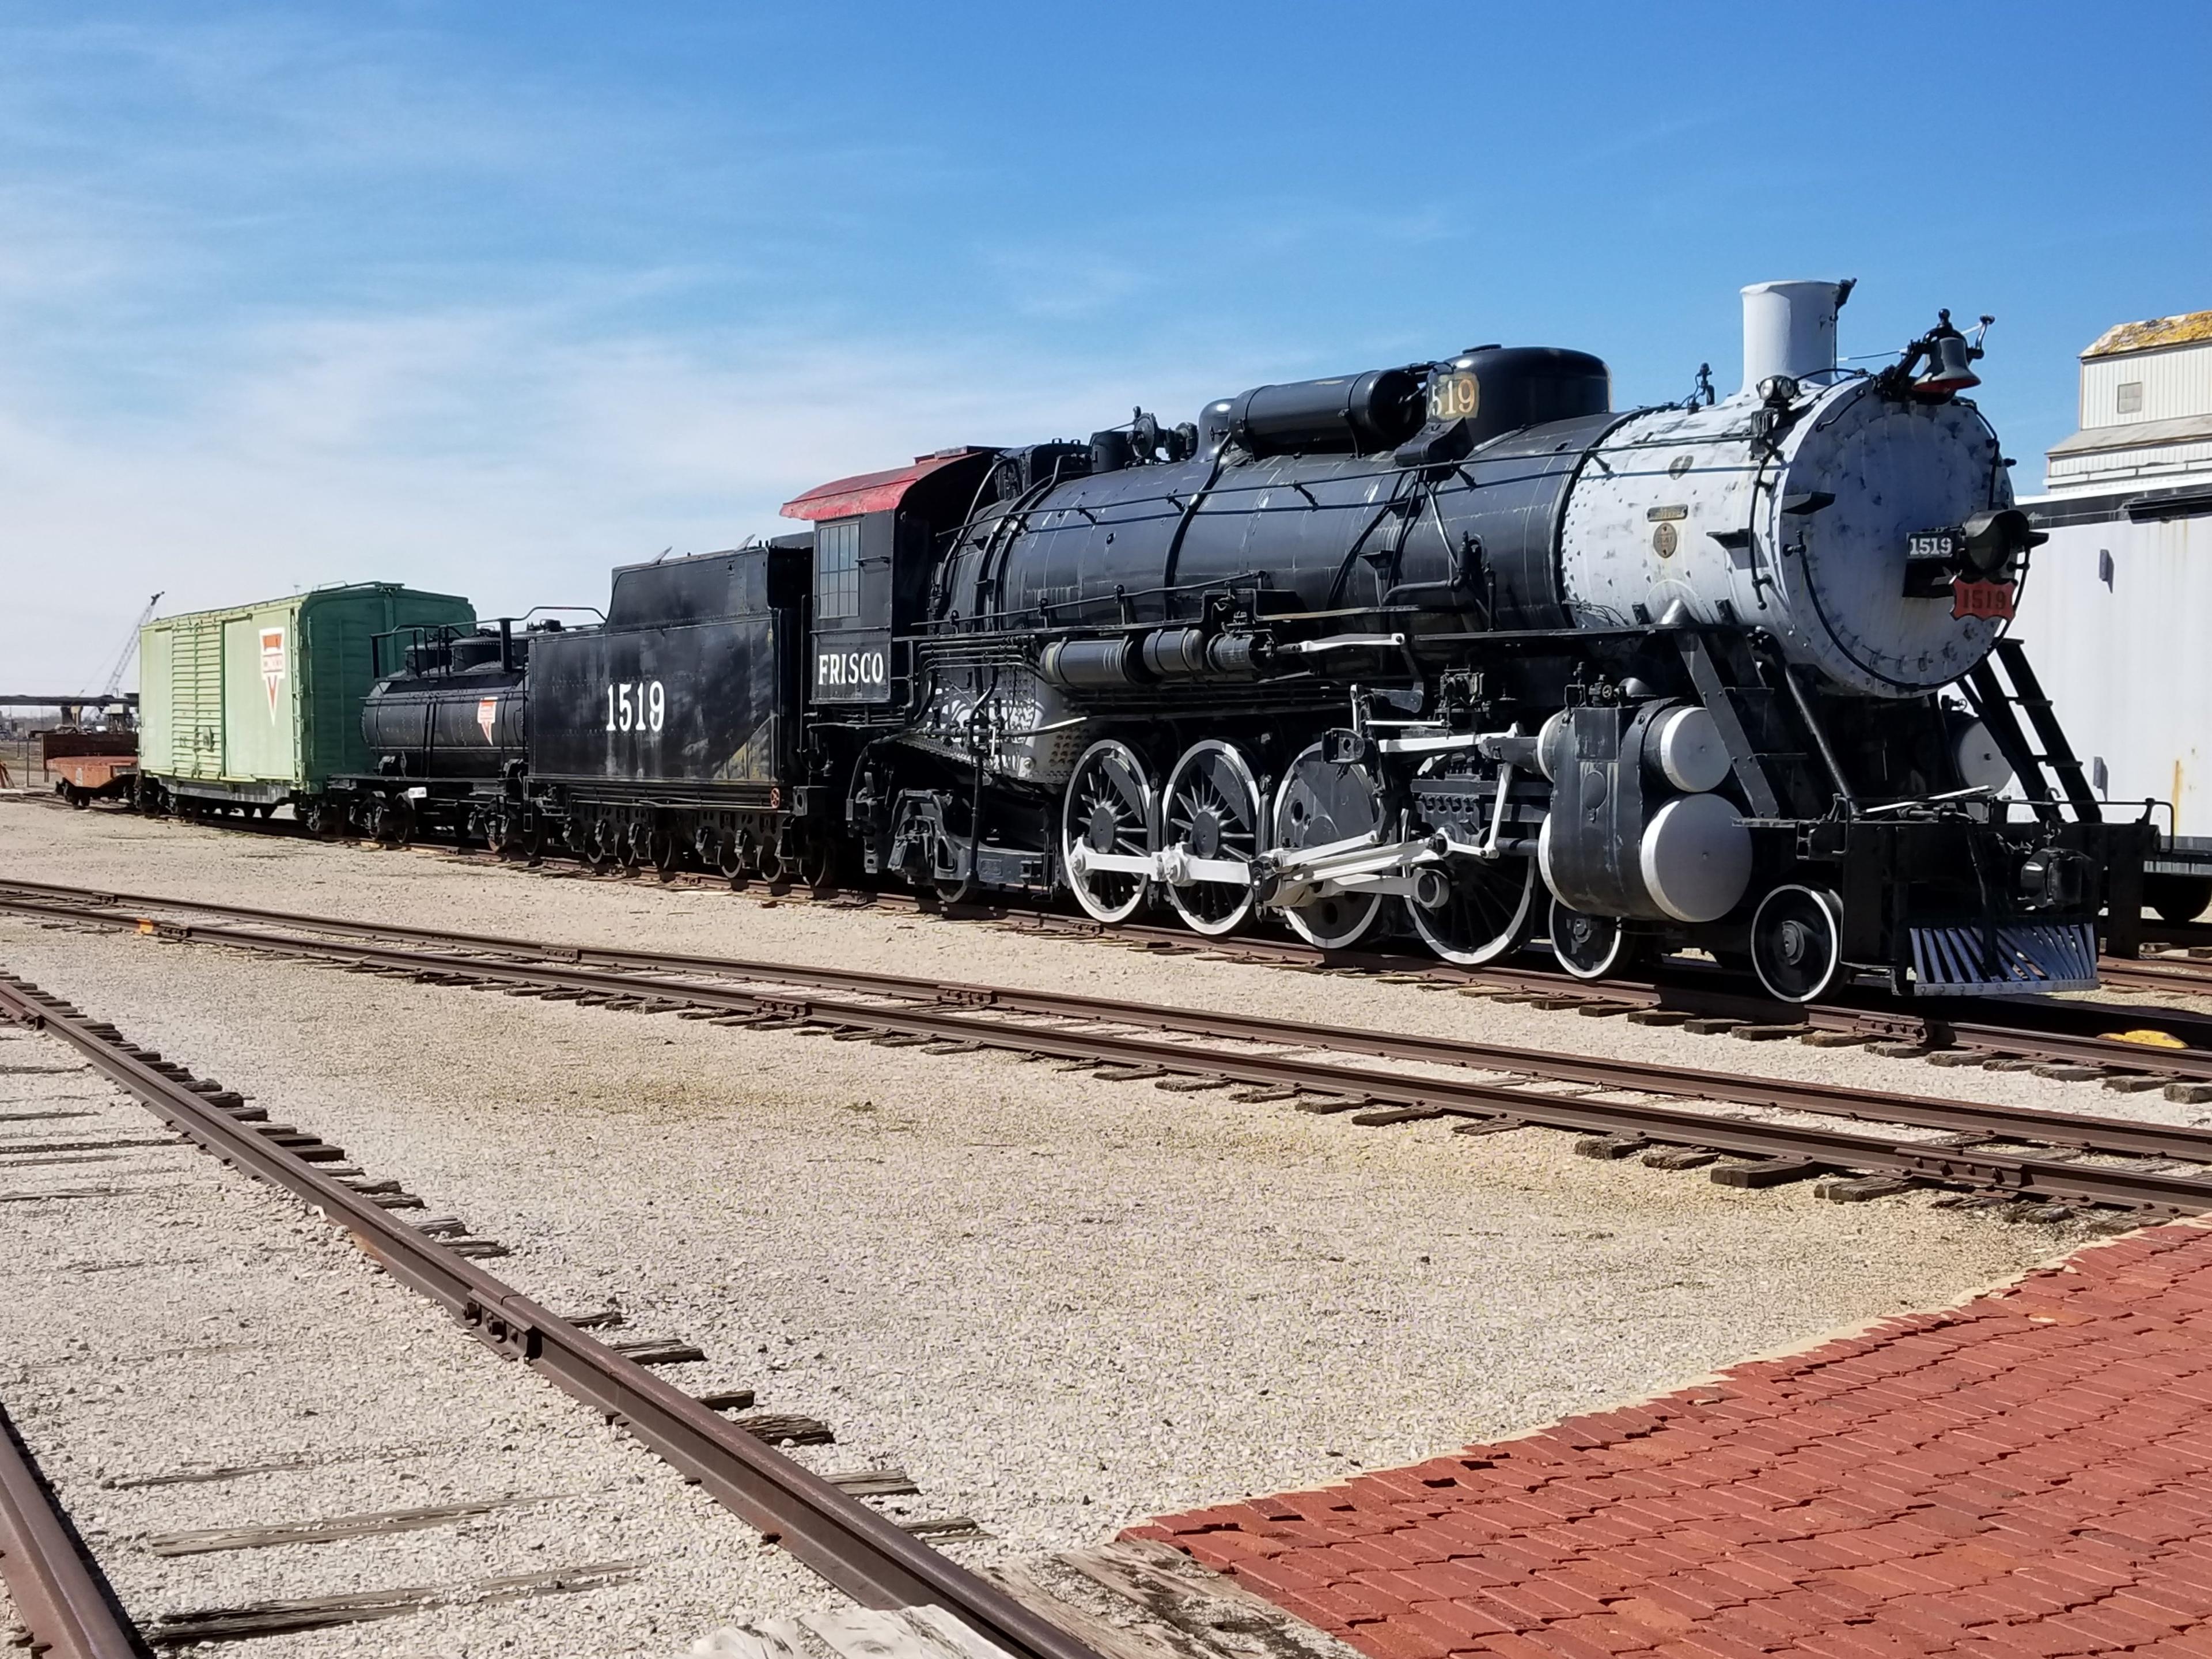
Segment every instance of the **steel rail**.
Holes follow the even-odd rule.
[[[33,1652],[45,1651],[52,1659],[137,1659],[145,1650],[80,1554],[61,1513],[43,1486],[4,1412],[0,1412],[0,1570],[19,1618],[31,1634]]]
[[[1428,959],[1372,953],[1323,952],[1293,941],[1237,937],[1210,940],[1155,924],[1127,924],[1117,929],[1093,928],[1092,933],[1146,939],[1164,952],[1209,952],[1313,969],[1405,974],[1425,980],[1503,987],[1528,994],[1731,1018],[1750,1024],[1782,1024],[1917,1043],[1933,1048],[1967,1048],[1996,1055],[2152,1072],[2184,1079],[2212,1081],[2212,1015],[2199,1010],[2062,1000],[2041,995],[1913,1001],[1850,988],[1827,1001],[1808,1005],[1783,1003],[1723,984],[1700,984],[1698,978],[1717,970],[1691,968],[1665,975],[1610,976],[1600,981],[1579,981],[1556,968],[1497,964],[1468,969]],[[2147,1024],[2185,1033],[2183,1049],[2132,1044],[2107,1034],[2111,1028]],[[2160,985],[2195,988],[2171,976]]]
[[[2212,1163],[2212,1129],[1855,1088],[1822,1082],[1716,1072],[1659,1062],[1540,1051],[1474,1040],[1333,1026],[1060,992],[927,980],[870,970],[532,941],[402,926],[392,930],[446,945],[499,951],[512,961],[299,939],[216,926],[168,924],[101,909],[17,904],[0,897],[0,909],[118,929],[154,929],[157,936],[284,956],[636,998],[867,1028],[883,1011],[859,1005],[794,1000],[787,994],[592,969],[591,961],[635,963],[764,982],[835,988],[939,1006],[1072,1019],[1212,1038],[1526,1074],[1548,1080],[2024,1140],[2104,1153]],[[332,929],[356,935],[380,931],[381,925],[330,921]],[[325,919],[289,915],[289,924],[307,930],[325,926]],[[1035,1036],[1039,1027],[994,1028]]]
[[[494,1352],[524,1363],[626,1430],[723,1504],[855,1601],[877,1608],[938,1603],[1017,1659],[1100,1659],[1088,1646],[820,1477],[463,1257],[449,1251],[139,1058],[75,1008],[0,973],[0,1012],[69,1042],[95,1067],[210,1153],[292,1194],[349,1232],[359,1247],[395,1277],[436,1303]]]
[[[1787,1023],[1821,1030],[2063,1063],[2096,1065],[2190,1080],[2212,1081],[2212,1017],[2194,1011],[2028,999],[2021,1007],[1990,999],[1965,1000],[1975,1019],[1868,999],[1802,1007],[1676,979],[1611,979],[1600,982],[1579,981],[1556,970],[1493,965],[1477,969],[1365,953],[1325,953],[1294,941],[1242,938],[1206,940],[1178,929],[1136,923],[1118,928],[1010,912],[1002,921],[1086,939],[1126,937],[1150,940],[1164,952],[1220,954],[1309,968],[1401,972],[1453,984],[1498,986],[1529,994],[1702,1013],[1759,1024]],[[558,952],[567,959],[629,966],[695,966],[711,972],[722,959],[629,951],[611,946],[558,946],[398,923],[362,923],[256,907],[36,882],[0,878],[0,890],[95,904],[182,910],[375,938],[407,939],[459,947]],[[2186,1032],[2187,1047],[2177,1049],[2134,1043],[2092,1029],[2147,1023]],[[17,908],[0,896],[0,909]]]
[[[188,936],[285,955],[379,963],[398,971],[483,979],[705,1006],[829,1027],[941,1039],[1042,1057],[1058,1057],[1295,1089],[1355,1103],[1642,1139],[1766,1160],[1792,1160],[1834,1170],[1905,1175],[1945,1184],[1990,1188],[2047,1199],[2193,1214],[2212,1209],[2212,1168],[2198,1173],[2075,1164],[2065,1150],[2046,1156],[1738,1119],[1695,1109],[1560,1097],[1525,1083],[1456,1079],[1353,1068],[1284,1053],[1239,1054],[1115,1031],[1116,1019],[1079,1031],[977,1018],[971,1006],[938,1001],[877,1005],[831,1001],[586,969],[440,957],[379,946],[243,935],[239,929],[191,928]],[[2127,1156],[2201,1159],[2207,1154],[2204,1132],[2072,1115],[2027,1114],[2040,1129],[2034,1142]],[[2028,1141],[2018,1127],[2024,1109],[1871,1096],[1863,1103],[1869,1119],[1894,1121],[1923,1108],[1934,1115],[1918,1127],[1958,1127],[1986,1141]],[[1644,1090],[1633,1062],[1595,1062],[1615,1069],[1592,1079],[1601,1088]],[[1734,1103],[1792,1108],[1783,1080],[1752,1080],[1777,1095],[1752,1094]],[[1741,1090],[1746,1080],[1702,1073],[1726,1090]]]
[[[2119,987],[2140,986],[2160,989],[2179,990],[2190,994],[2212,996],[2212,963],[2169,958],[2140,958],[2126,960],[2106,959],[2100,965],[2105,979]]]
[[[2156,916],[2145,916],[2142,925],[2142,935],[2148,940],[2174,946],[2199,946],[2212,945],[2212,924],[2197,921],[2170,922]]]

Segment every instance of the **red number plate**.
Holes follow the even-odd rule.
[[[1954,618],[1980,617],[2008,620],[2014,616],[2014,584],[1972,580],[1961,578],[1954,580]]]

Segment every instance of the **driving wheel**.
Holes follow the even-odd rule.
[[[1297,852],[1375,833],[1382,824],[1382,807],[1372,777],[1364,764],[1338,764],[1326,760],[1319,743],[1303,750],[1285,772],[1277,789],[1271,817],[1272,842],[1276,848]],[[1353,890],[1316,896],[1297,905],[1282,907],[1283,919],[1299,937],[1322,950],[1348,950],[1382,931],[1398,908],[1385,894]]]
[[[1461,966],[1480,966],[1510,955],[1527,943],[1536,908],[1537,876],[1534,860],[1509,856],[1492,860],[1458,860],[1437,872],[1436,884],[1425,883],[1408,908],[1417,933],[1438,957]],[[1432,906],[1424,901],[1432,896],[1441,901]]]
[[[1156,797],[1143,761],[1130,746],[1116,739],[1106,739],[1092,744],[1079,759],[1064,794],[1060,852],[1061,866],[1078,904],[1097,921],[1111,924],[1127,921],[1143,903],[1149,878]]]
[[[1203,935],[1221,936],[1231,933],[1250,916],[1255,907],[1252,866],[1260,848],[1261,811],[1259,788],[1247,763],[1233,746],[1217,739],[1205,739],[1188,748],[1171,771],[1162,796],[1160,840],[1167,855],[1169,900],[1188,926]]]

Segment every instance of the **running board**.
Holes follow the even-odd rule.
[[[2097,947],[2094,924],[2004,924],[1996,927],[1995,962],[1990,962],[1986,930],[1979,925],[1911,927],[1916,994],[1923,996],[2024,994],[2097,988]]]

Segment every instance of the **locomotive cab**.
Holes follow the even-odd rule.
[[[972,506],[998,455],[994,450],[963,447],[918,458],[908,467],[833,481],[785,505],[784,515],[813,523],[807,689],[809,702],[866,720],[870,711],[903,707],[911,682],[908,653],[901,638],[919,626],[928,602],[937,532],[958,520]]]

